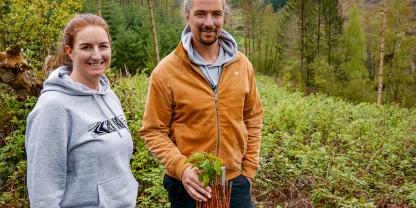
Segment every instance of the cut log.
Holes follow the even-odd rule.
[[[17,46],[12,46],[8,48],[7,47],[6,52],[0,52],[0,82],[10,86],[14,91],[19,100],[23,100],[30,96],[35,96],[39,95],[42,85],[43,81],[35,74],[24,58],[20,53],[20,48]]]

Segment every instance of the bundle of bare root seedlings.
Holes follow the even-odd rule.
[[[204,202],[197,202],[197,208],[229,208],[230,204],[230,197],[232,186],[232,182],[226,181],[226,169],[223,165],[222,159],[216,156],[211,153],[201,152],[197,152],[192,155],[184,163],[190,163],[198,170],[199,178],[204,184],[204,186],[210,186],[212,191],[211,196],[212,196],[208,201]]]
[[[232,187],[232,183],[227,180],[225,180],[225,167],[222,167],[222,169],[221,184],[219,180],[219,177],[216,177],[216,179],[215,183],[211,185],[212,193],[212,197],[208,200],[204,202],[197,202],[197,208],[229,208],[230,206],[230,196]]]

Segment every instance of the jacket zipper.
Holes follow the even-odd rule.
[[[215,154],[218,158],[219,154],[219,149],[221,141],[220,140],[220,122],[219,118],[218,101],[218,97],[217,93],[214,93],[215,108],[216,114],[217,131],[217,139],[215,151]],[[218,86],[217,89],[218,91]]]
[[[220,127],[220,123],[218,105],[218,95],[219,88],[222,78],[224,71],[225,73],[225,68],[232,63],[236,62],[239,59],[237,58],[236,58],[231,61],[230,62],[223,65],[222,73],[220,75],[219,80],[217,86],[216,92],[213,91],[214,96],[215,108],[216,116],[217,132],[217,136],[215,150],[215,156],[219,157],[219,150],[221,142],[220,133],[221,135]],[[206,82],[211,88],[211,86],[208,80],[198,68],[197,66],[192,66],[194,65],[190,64],[193,69],[198,73],[208,82]]]

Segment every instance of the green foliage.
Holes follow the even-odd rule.
[[[321,57],[316,57],[314,61],[314,62],[311,63],[310,67],[315,73],[315,80],[314,85],[316,88],[316,90],[322,93],[332,96],[339,96],[339,94],[336,94],[343,90],[341,90],[342,86],[342,82],[337,82],[336,79],[336,70],[334,66],[329,65],[325,58]]]
[[[211,153],[201,152],[197,152],[193,154],[184,162],[187,163],[192,163],[194,167],[198,169],[199,173],[199,178],[204,184],[206,186],[215,184],[218,176],[221,176],[222,172],[221,168],[223,164],[222,159],[218,157]]]
[[[19,101],[14,97],[2,93],[0,96],[0,121],[0,185],[0,206],[5,205],[13,205],[17,207],[27,206],[27,192],[25,187],[26,163],[26,157],[24,149],[24,145],[25,139],[24,135],[26,126],[26,117],[34,106],[36,99],[33,97],[23,102]]]
[[[341,38],[341,45],[340,56],[342,59],[342,64],[337,68],[336,75],[337,81],[347,83],[351,81],[354,82],[352,86],[356,86],[364,80],[367,79],[368,75],[364,62],[365,58],[365,39],[363,31],[361,26],[361,22],[358,10],[354,5],[350,12],[349,16],[349,20],[345,26],[344,31]],[[366,89],[364,85],[358,85],[358,87]]]
[[[27,56],[29,64],[36,69],[41,69],[45,57],[56,49],[56,43],[61,34],[61,32],[68,21],[74,16],[75,12],[80,11],[83,1],[69,0],[61,1],[39,0],[35,2],[28,0],[12,0],[8,1],[0,1],[2,8],[7,8],[0,19],[0,27],[2,31],[0,34],[0,50],[3,51],[8,47],[14,44],[19,44],[22,48],[23,53]]]
[[[264,76],[257,76],[257,83],[265,110],[259,171],[254,184],[254,195],[258,207],[276,207],[301,203],[317,207],[340,207],[415,206],[416,202],[416,159],[416,111],[387,105],[382,107],[363,103],[354,105],[337,98],[316,95],[304,97],[299,93],[290,93],[284,88],[280,89],[276,87],[273,80]],[[143,114],[148,82],[148,76],[139,74],[132,77],[119,79],[111,78],[114,90],[122,103],[133,139],[134,149],[131,165],[132,171],[140,186],[136,207],[165,207],[169,205],[167,194],[162,185],[163,181],[164,168],[148,150],[138,133]],[[1,186],[0,206],[23,207],[28,206],[25,184],[26,165],[24,147],[25,118],[36,102],[34,98],[22,102],[6,95],[1,95],[0,110],[2,134],[2,138],[6,143],[0,150],[0,162]],[[207,153],[191,158],[201,162],[200,168],[211,167],[212,169],[207,176],[202,176],[202,182],[210,175],[219,175],[221,163],[206,162]],[[325,61],[320,61],[316,63],[325,66]]]
[[[122,5],[117,1],[111,0],[109,1],[104,1],[102,12],[104,19],[108,22],[112,39],[112,66],[124,72],[126,70],[131,74],[140,73],[144,72],[149,73],[148,69],[152,69],[157,65],[153,47],[150,26],[150,20],[148,12],[147,5],[140,5],[137,3],[132,3],[127,6]],[[163,57],[170,53],[177,45],[179,41],[181,32],[184,26],[178,10],[169,16],[163,13],[155,13],[157,31],[159,39],[160,57]],[[84,9],[85,12],[97,13],[98,10],[97,5],[93,2],[86,2]]]
[[[389,29],[386,32],[386,36],[385,75],[385,94],[384,94],[386,102],[400,103],[404,106],[410,107],[414,103],[416,102],[416,71],[410,69],[409,63],[415,62],[415,57],[416,51],[414,51],[414,44],[416,40],[416,36],[411,36],[406,34],[407,31],[412,30],[412,25],[416,25],[412,22],[408,21],[408,17],[412,14],[411,8],[408,2],[396,0],[389,1],[388,20],[387,24]]]
[[[133,137],[134,146],[134,150],[131,162],[131,168],[132,172],[139,184],[139,191],[137,200],[138,204],[137,207],[159,207],[168,203],[167,194],[162,185],[164,170],[163,166],[158,162],[154,156],[149,153],[143,141],[139,136],[139,132],[143,115],[146,98],[148,79],[144,74],[138,74],[130,78],[123,78],[115,81],[116,83],[112,88],[119,98],[122,104],[129,127],[131,133]]]
[[[266,207],[284,206],[302,202],[304,206],[311,205],[315,207],[362,207],[395,206],[404,207],[414,205],[414,187],[416,175],[416,133],[416,111],[400,108],[396,106],[385,106],[381,107],[364,103],[355,105],[336,98],[317,95],[305,97],[298,93],[288,94],[286,90],[262,83],[269,78],[259,76],[258,84],[265,109],[260,169],[255,184],[256,201]]]
[[[279,9],[285,6],[287,2],[287,0],[266,0],[266,2],[265,0],[266,4],[270,3],[272,4],[274,9],[277,10],[275,9]]]

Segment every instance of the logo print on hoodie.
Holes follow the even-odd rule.
[[[120,130],[124,128],[127,128],[127,123],[123,116],[120,116],[112,118],[110,120],[100,121],[93,123],[89,125],[89,129],[88,131],[95,137],[114,132],[115,131]]]

